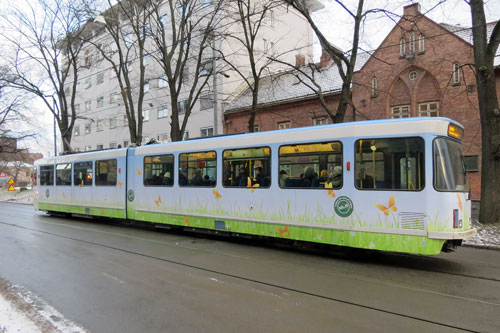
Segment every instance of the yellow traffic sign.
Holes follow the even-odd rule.
[[[11,185],[15,184],[15,182],[13,178],[11,178],[8,182],[9,185]]]
[[[9,191],[16,191],[13,185],[10,185],[10,186],[8,190]]]

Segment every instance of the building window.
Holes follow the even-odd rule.
[[[216,151],[208,151],[206,152],[184,153],[179,155],[179,186],[197,186],[214,187],[216,184]]]
[[[168,134],[166,133],[162,134],[158,134],[157,137],[157,141],[161,143],[168,142]]]
[[[315,189],[322,188],[337,189],[342,187],[343,180],[342,171],[343,160],[342,153],[342,143],[334,141],[332,142],[314,143],[294,145],[284,145],[279,148],[279,166],[280,174],[279,185],[283,188],[306,188]]]
[[[85,134],[90,134],[91,132],[91,122],[87,122],[85,125]]]
[[[99,108],[103,107],[104,103],[104,98],[105,97],[101,96],[97,98],[97,108]]]
[[[271,149],[268,147],[256,147],[254,148],[249,148],[229,150],[223,150],[223,187],[244,187],[267,188],[271,185]]]
[[[410,105],[401,105],[399,106],[395,106],[391,107],[391,118],[409,118],[410,116]]]
[[[149,82],[147,79],[144,83],[143,88],[144,86],[144,93],[148,92],[150,87]]]
[[[182,82],[187,82],[189,79],[189,68],[190,67],[186,66],[183,68],[182,75]]]
[[[213,136],[213,127],[207,127],[205,128],[201,128],[200,131],[201,137],[208,137]]]
[[[174,155],[157,155],[155,156],[148,156],[144,158],[144,165],[143,184],[147,186],[173,186],[174,180]]]
[[[162,75],[158,80],[158,88],[164,88],[168,87],[168,82],[167,77],[166,75]]]
[[[418,191],[423,189],[425,184],[425,143],[422,138],[410,137],[405,138],[377,139],[366,139],[355,141],[355,164],[354,171],[356,188],[362,190],[366,189],[370,190],[379,189],[387,191],[390,190],[401,190]]]
[[[212,65],[212,60],[208,60],[210,61],[206,61],[201,64],[200,72],[200,76],[206,76],[211,74],[212,73],[213,63]]]
[[[178,113],[180,114],[184,114],[186,112],[187,108],[187,100],[185,99],[178,102]]]
[[[168,107],[165,105],[158,107],[158,119],[167,117],[168,115]]]
[[[145,66],[149,65],[150,61],[150,55],[148,54],[144,54],[143,59],[143,65]]]
[[[159,24],[159,29],[162,30],[160,29],[166,30],[164,29],[168,28],[168,16],[169,15],[165,14],[160,17],[160,21],[158,21],[162,24]]]
[[[103,144],[97,144],[96,146],[96,150],[103,150],[104,148]]]
[[[439,102],[427,102],[425,103],[420,103],[419,106],[419,116],[422,117],[439,117]]]
[[[119,94],[116,92],[112,92],[110,95],[109,103],[111,104],[117,102],[119,98]]]
[[[412,80],[416,80],[418,77],[418,72],[416,71],[411,71],[409,74],[409,79]]]
[[[409,52],[410,54],[414,54],[415,52],[415,32],[413,31],[412,30],[409,34]]]
[[[85,147],[85,151],[91,151],[91,145],[86,145]]]
[[[278,129],[286,129],[291,128],[291,121],[287,121],[285,122],[279,122],[278,125]]]
[[[123,118],[123,126],[126,127],[128,126],[128,119],[127,115],[124,115]]]
[[[453,84],[455,85],[459,85],[460,83],[460,64],[458,63],[454,63],[453,66]]]
[[[104,72],[101,72],[97,74],[97,85],[102,84],[104,80]]]
[[[419,37],[419,53],[424,53],[425,51],[425,36],[421,34]]]
[[[253,131],[254,132],[259,132],[260,130],[260,126],[259,125],[255,125]]]
[[[117,118],[110,118],[110,129],[113,129],[117,127]]]
[[[117,143],[115,142],[110,142],[109,147],[111,149],[116,149],[117,147]]]
[[[376,77],[373,77],[371,83],[371,97],[377,97],[378,93],[378,82]]]
[[[313,121],[313,125],[317,126],[318,125],[324,125],[328,123],[327,119],[326,117],[323,117],[319,118],[314,118]]]
[[[200,96],[200,110],[204,110],[208,109],[213,108],[213,94],[209,93]]]
[[[465,168],[467,172],[478,172],[479,170],[478,159],[478,155],[472,155],[470,156],[464,156],[464,160]]]
[[[92,85],[92,78],[90,77],[86,79],[85,82],[85,88],[87,89],[91,87]]]
[[[133,45],[134,41],[134,35],[133,33],[129,33],[125,35],[124,40],[126,47],[129,48]]]
[[[125,148],[128,147],[129,143],[128,139],[127,141],[126,139],[123,144],[124,149]]]
[[[75,111],[77,114],[80,110],[80,104],[75,104]]]
[[[90,111],[91,109],[91,100],[87,100],[86,102],[85,100],[85,111]]]
[[[75,125],[77,126],[74,126],[74,136],[79,136],[80,134],[80,130],[79,125]]]
[[[104,121],[102,120],[97,120],[96,129],[98,132],[103,130]]]
[[[403,57],[405,56],[406,52],[406,42],[404,38],[401,38],[400,41],[400,56]]]
[[[149,121],[149,110],[143,110],[142,113],[143,118],[143,122]]]
[[[96,174],[95,183],[96,186],[112,186],[116,185],[117,179],[117,162],[116,158],[111,160],[103,160],[95,162],[95,176]]]

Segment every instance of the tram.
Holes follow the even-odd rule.
[[[455,249],[463,240],[474,236],[476,231],[471,225],[471,204],[462,151],[463,126],[449,119],[423,117],[346,123],[199,139],[178,142],[64,155],[36,161],[35,209],[43,211],[147,222],[159,227],[180,227],[190,230],[260,237],[271,237],[365,249],[432,255]]]

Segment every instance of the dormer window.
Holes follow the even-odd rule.
[[[410,54],[414,54],[415,52],[415,34],[412,30],[409,34],[409,52]]]

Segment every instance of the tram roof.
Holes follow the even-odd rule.
[[[128,149],[135,149],[135,155],[144,155],[184,151],[188,152],[208,150],[220,148],[263,146],[278,143],[299,143],[307,141],[318,141],[333,140],[345,138],[360,138],[386,136],[429,134],[448,135],[448,125],[453,122],[463,128],[460,124],[448,118],[438,117],[419,117],[417,118],[371,120],[286,129],[261,132],[239,134],[204,138],[175,142],[142,146],[134,148],[123,148],[79,153],[37,160],[35,164],[59,163],[111,158],[115,157],[126,156]]]

